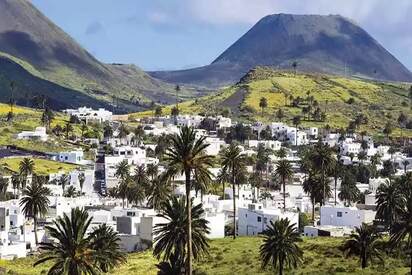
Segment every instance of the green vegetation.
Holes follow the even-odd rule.
[[[225,108],[230,108],[238,120],[250,122],[257,121],[279,121],[275,114],[281,109],[285,115],[282,121],[292,124],[293,117],[302,116],[301,127],[311,126],[322,127],[328,125],[333,128],[346,128],[351,121],[361,114],[367,118],[367,124],[360,125],[357,130],[371,132],[381,135],[386,123],[390,122],[394,129],[391,136],[401,136],[401,131],[397,119],[401,113],[410,114],[409,86],[404,84],[386,83],[316,74],[296,74],[288,72],[275,71],[267,68],[259,67],[252,71],[238,84],[222,90],[215,94],[200,99],[179,104],[180,113],[206,113],[215,114],[221,112]],[[307,105],[306,100],[309,96],[315,102],[320,111],[326,114],[324,121],[320,119],[304,119],[308,116],[304,110]],[[149,112],[140,113],[130,116],[135,117],[149,116],[153,113]],[[412,130],[403,129],[403,136],[412,136]],[[239,102],[239,106],[232,106],[224,103],[229,100],[233,102]],[[166,106],[163,114],[169,114],[171,106]],[[264,112],[262,112],[261,99],[265,97]],[[300,98],[300,104],[292,104],[293,99]],[[246,90],[245,97],[238,91],[242,89]]]
[[[65,163],[59,162],[43,159],[37,159],[33,159],[35,166],[35,173],[39,175],[48,175],[51,173],[64,172],[68,172],[77,169],[79,166],[72,164]],[[9,172],[13,171],[14,172],[19,172],[19,167],[20,163],[24,158],[7,158],[0,160],[0,167],[6,168]]]
[[[350,257],[346,259],[342,250],[345,239],[339,238],[303,238],[303,242],[299,243],[304,253],[303,258],[303,263],[298,269],[294,270],[292,274],[331,274],[337,273],[342,274],[405,274],[409,271],[408,264],[408,260],[404,258],[393,258],[383,254],[385,265],[378,264],[372,265],[362,271],[358,257]],[[238,274],[274,274],[274,271],[269,269],[265,271],[261,270],[258,251],[263,239],[259,237],[240,237],[235,240],[228,238],[213,240],[210,243],[210,255],[204,258],[200,262],[196,263],[194,269],[201,274],[217,274],[221,275]],[[155,265],[159,262],[152,256],[152,250],[140,253],[133,253],[128,255],[127,263],[122,265],[108,274],[142,274],[153,275],[157,274],[157,269]],[[37,258],[29,257],[31,258],[19,259],[12,261],[0,260],[0,267],[4,268],[8,272],[10,271],[17,275],[36,275],[48,270],[48,264],[31,267]],[[291,274],[290,270],[285,274]]]

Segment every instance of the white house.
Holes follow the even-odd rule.
[[[354,230],[348,227],[338,226],[340,227],[334,226],[305,226],[304,229],[304,236],[309,237],[343,237],[346,235],[350,235],[352,232]]]
[[[108,111],[103,108],[99,108],[98,110],[94,110],[91,108],[85,107],[81,107],[77,109],[69,109],[63,110],[63,112],[71,116],[75,116],[76,117],[80,120],[87,122],[92,121],[103,122],[112,120],[112,112]]]
[[[231,118],[221,116],[217,116],[217,128],[219,129],[226,128],[230,128],[232,126],[232,122]]]
[[[83,164],[84,158],[83,160],[84,155],[83,150],[79,149],[76,150],[64,152],[59,152],[57,159],[58,161],[63,162],[75,164]]]
[[[322,226],[326,225],[337,226],[344,226],[352,228],[359,227],[363,223],[372,223],[375,218],[376,212],[371,210],[361,210],[355,207],[351,207],[335,206],[326,205],[321,207],[320,212],[320,225]]]
[[[17,139],[34,140],[46,141],[48,140],[48,136],[46,132],[46,128],[44,127],[36,127],[34,131],[22,131],[21,133],[17,134]]]
[[[210,145],[206,147],[206,154],[208,155],[217,156],[222,148],[226,146],[226,145],[225,141],[215,137],[206,137],[205,142],[206,143]]]
[[[276,151],[280,149],[282,144],[280,141],[268,140],[250,140],[246,142],[249,147],[252,148],[257,148],[261,143],[265,148],[270,149]]]
[[[263,204],[257,203],[249,204],[247,208],[239,207],[238,212],[238,231],[239,235],[244,236],[251,236],[256,235],[266,230],[268,225],[270,225],[270,221],[275,221],[284,218],[288,218],[292,224],[296,224],[296,228],[298,228],[299,220],[299,216],[298,212],[290,212],[288,211],[284,212],[280,209],[274,209],[264,208]]]
[[[354,142],[352,139],[348,138],[346,140],[342,142],[341,147],[341,152],[340,150],[341,155],[345,155],[354,154],[355,156],[360,152],[361,148],[361,143]]]

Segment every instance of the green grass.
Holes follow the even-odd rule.
[[[298,269],[286,271],[286,274],[396,274],[407,274],[409,270],[407,259],[398,259],[384,256],[385,264],[375,264],[362,271],[358,258],[353,257],[345,258],[340,248],[345,239],[339,238],[304,238],[304,240],[300,245],[304,252],[303,264]],[[214,240],[210,242],[210,255],[195,264],[195,269],[198,274],[226,275],[233,274],[274,274],[274,270],[262,270],[260,266],[259,255],[259,246],[261,243],[261,237],[241,237],[235,240],[228,238]],[[140,274],[155,275],[157,272],[155,265],[158,261],[152,257],[150,250],[145,252],[129,254],[128,258],[128,262],[110,273],[111,274]],[[10,261],[0,260],[0,266],[12,274],[29,275],[40,274],[47,271],[48,264],[32,267],[35,258],[27,258]]]
[[[34,158],[33,160],[35,164],[35,173],[39,175],[48,175],[51,173],[64,172],[68,172],[77,169],[79,166],[72,164],[65,163],[59,162],[43,159]],[[7,170],[11,170],[14,172],[18,172],[19,168],[19,165],[23,158],[7,158],[3,159],[0,159],[0,164],[3,168],[7,168]]]

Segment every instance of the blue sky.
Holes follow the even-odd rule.
[[[412,0],[389,1],[385,0],[218,0],[49,0],[32,0],[35,6],[100,60],[104,62],[133,63],[146,70],[179,69],[209,64],[222,52],[265,15],[277,13],[312,14],[340,14],[354,20],[371,34],[404,64],[412,71],[412,31],[411,26]]]

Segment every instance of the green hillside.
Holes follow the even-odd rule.
[[[41,119],[42,115],[42,111],[18,106],[14,106],[14,119],[10,122],[6,121],[7,113],[11,110],[8,105],[0,103],[0,146],[12,145],[29,150],[35,150],[41,152],[56,152],[65,151],[83,146],[86,150],[88,147],[81,144],[76,144],[76,145],[66,141],[63,136],[59,137],[49,132],[49,140],[46,142],[30,140],[17,140],[14,136],[22,131],[32,131],[37,127],[42,125]],[[69,121],[69,117],[61,113],[54,113],[55,117],[51,124],[51,129],[58,125],[62,127]],[[73,125],[73,134],[80,136],[80,125]],[[89,129],[92,130],[91,126]]]
[[[359,260],[356,258],[345,258],[341,249],[344,239],[340,238],[304,238],[304,242],[300,244],[304,252],[303,264],[298,269],[291,271],[286,271],[286,274],[371,274],[405,274],[409,272],[408,259],[400,257],[399,259],[389,257],[384,255],[384,265],[380,264],[376,264],[361,271]],[[196,274],[213,274],[226,275],[237,274],[241,275],[258,274],[274,274],[274,270],[261,270],[258,251],[261,240],[259,237],[240,237],[234,241],[230,238],[219,239],[211,241],[210,254],[195,265]],[[151,251],[140,253],[133,253],[128,255],[128,262],[108,274],[138,274],[153,275],[157,274],[157,270],[155,266],[157,262],[151,254]],[[48,264],[32,267],[35,258],[25,258],[12,261],[0,260],[0,269],[2,268],[6,274],[25,275],[46,274]]]
[[[410,85],[399,83],[381,83],[357,79],[352,79],[329,75],[309,74],[275,71],[269,68],[259,67],[249,72],[237,85],[221,90],[216,94],[185,103],[180,105],[182,113],[198,113],[202,112],[213,114],[229,109],[234,117],[241,121],[249,122],[260,121],[279,121],[275,113],[282,109],[284,116],[281,120],[290,124],[294,116],[302,116],[302,126],[313,126],[324,127],[328,125],[333,128],[346,128],[351,120],[362,114],[367,117],[367,124],[360,125],[358,131],[365,130],[380,134],[388,121],[395,127],[393,135],[400,135],[397,119],[402,111],[412,119],[410,106],[409,91]],[[312,114],[317,108],[327,116],[324,120],[311,118],[307,120],[308,114],[303,112],[304,108],[308,106],[308,97],[313,97],[311,101],[318,102],[316,106],[312,104]],[[263,117],[259,102],[262,97],[266,98],[267,106],[263,111]],[[151,111],[137,114],[131,117],[136,117],[150,115]],[[412,136],[412,130],[403,130],[403,134]],[[300,99],[298,106],[293,106],[293,100]],[[170,106],[164,107],[164,112],[169,114]]]

